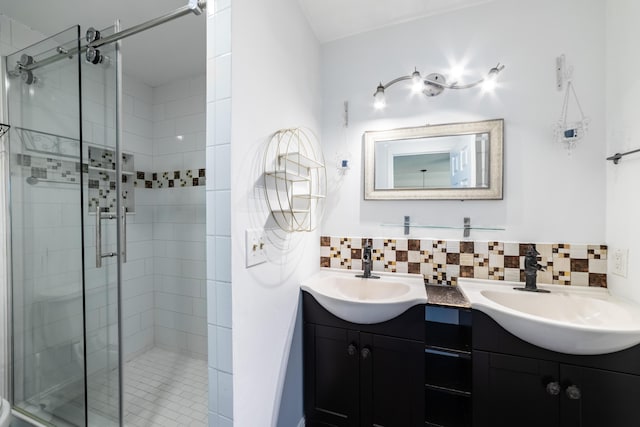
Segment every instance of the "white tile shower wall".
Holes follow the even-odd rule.
[[[125,359],[129,360],[154,346],[154,274],[153,229],[155,198],[151,189],[136,188],[136,196],[135,213],[127,215],[127,262],[123,264],[122,276],[123,304],[123,338]],[[133,154],[136,170],[151,170],[153,162],[153,132],[152,109],[153,91],[151,87],[126,74],[123,79],[123,151]]]
[[[45,38],[43,34],[34,30],[33,30],[20,22],[0,13],[0,56],[5,56],[31,45]]]
[[[156,346],[184,353],[203,359],[207,356],[205,261],[205,187],[183,187],[179,188],[161,188],[150,190],[155,200],[153,233],[154,277],[154,318]],[[151,170],[158,172],[188,170],[196,170],[205,167],[205,99],[206,83],[204,74],[153,88],[153,104],[150,112],[153,122],[153,164]]]
[[[130,359],[152,347],[154,343],[153,322],[153,306],[154,302],[153,287],[153,200],[144,189],[136,189],[136,200],[135,213],[127,214],[127,262],[122,265],[123,353],[126,359]],[[117,317],[115,271],[112,260],[105,260],[102,268],[96,268],[93,261],[95,256],[95,215],[87,212],[85,216],[85,279],[85,288],[94,289],[95,294],[88,306],[87,319],[94,319],[88,332],[87,350],[94,355],[87,361],[97,370],[106,365],[108,354],[107,346],[117,344],[117,334],[115,328]],[[111,69],[105,69],[104,73],[89,64],[83,63],[83,105],[89,114],[83,114],[83,136],[87,142],[112,147],[115,139],[115,75]],[[150,115],[152,98],[152,88],[131,76],[125,75],[123,79],[123,133],[122,150],[133,155],[136,168],[152,167],[152,123]],[[102,220],[103,250],[115,250],[116,229],[114,220]]]
[[[232,350],[231,295],[231,263],[230,259],[231,247],[230,169],[231,88],[231,0],[221,0],[213,3],[213,7],[207,8],[207,62],[206,85],[206,166],[207,170],[206,195],[206,278],[207,298],[209,393],[209,427],[231,427],[234,423],[234,403]]]

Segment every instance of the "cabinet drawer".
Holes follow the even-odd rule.
[[[425,344],[427,348],[446,350],[450,350],[466,354],[470,354],[471,348],[471,313],[467,310],[441,307],[427,306],[425,312],[426,327],[425,330]]]
[[[454,354],[438,353],[433,353],[428,350],[425,353],[425,384],[427,388],[453,394],[466,395],[471,395],[471,360]]]
[[[471,414],[471,398],[467,396],[460,396],[433,391],[426,389],[426,421],[425,425],[429,427],[469,427],[472,425]]]

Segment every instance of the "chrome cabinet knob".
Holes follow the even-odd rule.
[[[571,385],[566,388],[566,395],[569,399],[574,400],[579,400],[581,397],[581,390],[575,385]]]
[[[348,345],[347,352],[349,356],[354,356],[357,352],[357,347],[352,343]]]
[[[555,381],[553,381],[546,384],[546,390],[549,395],[556,396],[560,394],[561,388],[559,383]]]
[[[367,359],[371,354],[371,350],[367,347],[366,347],[361,350],[361,355],[363,359]]]

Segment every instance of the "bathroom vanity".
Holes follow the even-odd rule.
[[[471,312],[463,299],[455,299],[445,286],[433,287],[432,303],[415,305],[393,319],[373,324],[363,324],[346,321],[329,312],[309,292],[303,292],[304,328],[304,398],[306,425],[311,427],[344,426],[422,427],[427,426],[469,426],[471,421]],[[440,307],[440,301],[449,307]]]
[[[513,286],[523,284],[503,282],[461,281],[457,287],[427,285],[425,293],[428,297],[425,304],[415,304],[397,316],[381,322],[358,323],[345,320],[325,308],[313,295],[318,288],[303,292],[304,326],[304,401],[307,426],[450,427],[629,427],[640,423],[640,406],[637,401],[637,392],[640,388],[640,345],[636,344],[636,305],[617,300],[603,290],[562,291],[563,286],[557,286],[540,301],[535,294],[514,291]],[[533,329],[547,328],[537,335],[518,324],[520,320]],[[493,306],[482,298],[500,301],[504,306]],[[367,310],[376,310],[370,296],[367,305]],[[574,350],[570,351],[553,351],[555,346]],[[618,345],[623,349],[605,351]],[[555,338],[566,334],[561,342]]]
[[[511,427],[515,425],[526,427],[546,426],[551,427],[626,427],[636,425],[640,422],[640,409],[637,398],[640,387],[640,346],[613,353],[598,355],[570,355],[546,350],[523,341],[507,331],[484,313],[473,310],[473,392],[474,396],[473,413],[474,426]]]
[[[375,324],[357,324],[345,321],[335,316],[322,307],[309,293],[303,291],[304,330],[304,399],[306,427],[345,426],[402,426],[407,427],[424,426],[424,305],[415,306],[392,320]]]

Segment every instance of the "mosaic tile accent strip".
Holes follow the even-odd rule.
[[[140,188],[170,188],[181,187],[204,186],[206,183],[206,171],[203,167],[202,169],[190,169],[178,171],[158,172],[151,172],[137,171],[135,174],[135,187]]]
[[[41,179],[59,182],[80,183],[80,171],[87,172],[88,168],[87,164],[81,164],[71,160],[67,160],[22,154],[16,154],[16,161],[17,165],[22,166],[25,170],[25,175]]]
[[[24,175],[56,183],[81,183],[81,173],[88,174],[83,177],[88,182],[88,209],[91,213],[95,212],[99,203],[101,212],[114,212],[116,208],[116,180],[114,154],[111,150],[94,147],[88,147],[88,163],[82,163],[57,157],[51,157],[23,154],[16,154],[16,164],[22,167]],[[134,157],[130,154],[122,154],[123,163],[122,190],[123,203],[128,212],[135,212],[135,188],[161,188],[205,186],[206,182],[206,169],[192,169],[159,173],[139,171],[133,173]]]
[[[404,273],[418,273],[423,275],[426,283],[435,284],[456,285],[458,277],[524,282],[524,258],[530,243],[483,241],[450,241],[427,239],[380,239],[322,236],[320,240],[320,266],[325,267],[362,270],[362,249],[368,240],[372,245],[372,270],[377,271]],[[559,244],[539,243],[535,245],[540,253],[539,262],[546,270],[538,272],[538,282],[542,283],[581,286],[607,287],[607,245]]]

